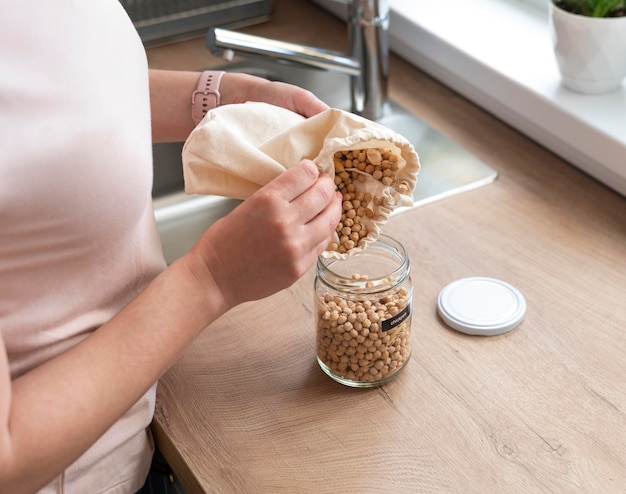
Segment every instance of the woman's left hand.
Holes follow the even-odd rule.
[[[152,133],[153,142],[167,142],[184,141],[195,126],[191,112],[192,93],[196,90],[200,73],[196,72],[152,69],[150,73],[150,94]],[[297,86],[281,82],[275,82],[247,74],[227,72],[223,75],[219,89],[222,105],[252,101],[263,102],[282,107],[307,117],[313,116],[328,109],[327,105],[310,92]]]

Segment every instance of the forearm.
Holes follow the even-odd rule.
[[[191,116],[191,109],[192,93],[196,89],[200,73],[196,72],[160,70],[150,70],[150,93],[152,124],[152,134],[153,142],[171,142],[184,141],[195,126]]]
[[[74,348],[14,381],[11,394],[5,391],[12,383],[0,383],[4,404],[0,405],[0,413],[3,413],[0,449],[0,484],[10,492],[29,492],[44,485],[75,460],[138,400],[175,361],[195,337],[209,324],[227,309],[216,285],[212,283],[205,266],[190,267],[189,257],[174,264],[150,284],[148,288],[114,318]],[[8,402],[11,408],[3,409]]]

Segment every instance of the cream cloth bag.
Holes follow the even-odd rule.
[[[415,186],[420,165],[418,157],[413,147],[404,137],[381,125],[348,112],[336,109],[331,109],[309,118],[279,107],[264,103],[251,102],[243,104],[227,105],[211,110],[192,132],[183,147],[182,158],[186,193],[209,194],[245,199],[289,168],[305,158],[314,161],[320,169],[333,176],[338,187],[344,194],[344,208],[342,220],[324,256],[340,257],[358,251],[377,238],[380,230],[395,207],[413,205],[412,192]]]

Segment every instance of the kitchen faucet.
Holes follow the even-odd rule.
[[[422,164],[418,184],[413,193],[414,204],[428,202],[437,198],[455,194],[493,182],[497,176],[496,171],[422,121],[393,100],[387,97],[390,9],[389,0],[335,0],[347,4],[348,54],[216,28],[210,30],[206,37],[206,46],[214,53],[220,53],[229,60],[235,52],[272,59],[272,63],[319,69],[334,76],[320,78],[313,76],[302,79],[302,70],[276,70],[276,79],[294,83],[311,90],[320,98],[341,105],[338,92],[345,91],[351,94],[351,111],[381,124],[404,136],[417,150]],[[346,76],[345,87],[336,77]]]
[[[259,55],[301,64],[350,76],[351,111],[373,120],[379,119],[384,115],[387,99],[387,89],[389,48],[388,35],[390,8],[387,0],[348,0],[348,32],[349,50],[348,54],[255,36],[214,27],[208,32],[206,40],[207,47],[212,51],[237,52],[253,55]]]

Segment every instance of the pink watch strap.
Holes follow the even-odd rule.
[[[200,76],[196,90],[192,93],[191,112],[195,126],[202,120],[209,110],[220,106],[220,98],[219,87],[224,71],[203,71]]]

